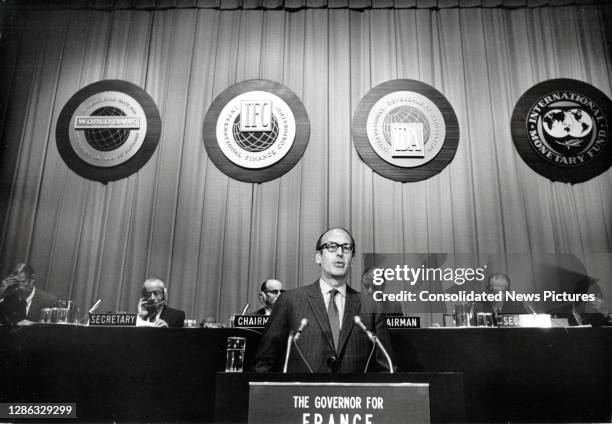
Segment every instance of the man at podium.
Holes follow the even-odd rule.
[[[388,329],[379,305],[368,297],[363,297],[347,284],[350,267],[355,251],[355,241],[347,230],[340,228],[332,228],[321,235],[316,244],[315,261],[320,267],[320,278],[312,284],[288,291],[276,301],[256,355],[255,368],[257,372],[282,371],[288,337],[292,331],[297,331],[298,339],[291,350],[286,371],[300,373],[314,372],[323,373],[335,372],[348,373],[361,373],[367,371],[383,371],[389,369],[383,353],[379,348],[375,349],[366,332],[354,323],[354,317],[358,316],[367,329],[373,332],[388,351],[390,347]]]

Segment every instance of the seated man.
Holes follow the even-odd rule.
[[[362,287],[362,295],[369,296],[373,300],[380,303],[382,312],[387,316],[402,316],[403,314],[401,305],[399,302],[381,301],[374,300],[374,292],[379,291],[385,293],[386,282],[383,281],[381,284],[374,284],[374,270],[377,266],[371,266],[363,272],[361,281]]]
[[[278,298],[285,290],[282,289],[282,283],[278,280],[272,279],[268,279],[262,283],[261,288],[259,295],[259,299],[263,306],[262,308],[256,311],[256,314],[261,315],[270,315],[274,304]]]
[[[58,298],[35,287],[35,275],[32,266],[26,263],[18,263],[9,271],[8,275],[0,284],[0,324],[16,324],[25,320],[33,322],[39,322],[42,308],[58,307]]]
[[[510,289],[510,279],[505,273],[494,273],[489,276],[486,285],[486,289],[488,293],[495,294],[501,294],[501,301],[485,302],[475,304],[474,312],[490,312],[495,317],[501,314],[522,314],[529,313],[521,301],[506,301],[506,294]]]
[[[612,317],[604,301],[602,289],[596,281],[590,278],[584,278],[576,283],[572,294],[581,296],[578,300],[558,306],[548,311],[553,318],[567,318],[569,325],[590,325],[594,327],[607,326],[612,325]],[[585,299],[587,295],[590,299]]]
[[[167,293],[164,282],[157,278],[149,278],[144,282],[142,290],[142,296],[138,305],[138,309],[137,326],[175,327],[184,327],[185,312],[180,310],[174,309],[166,305]]]
[[[388,329],[379,305],[367,296],[363,297],[348,285],[350,267],[355,249],[355,243],[349,232],[341,228],[332,228],[321,235],[316,243],[315,260],[320,267],[320,278],[312,284],[288,291],[278,298],[268,321],[255,358],[255,368],[258,372],[281,371],[283,367],[286,345],[290,331],[297,330],[304,318],[309,322],[297,343],[302,355],[292,349],[287,368],[288,372],[322,372],[363,373],[366,369],[376,371],[389,369],[384,355],[377,346],[375,355],[370,355],[374,347],[365,333],[354,321],[354,317],[358,315],[363,324],[376,335],[386,349],[390,350],[390,339]]]

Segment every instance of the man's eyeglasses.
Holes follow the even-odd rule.
[[[287,290],[281,289],[275,289],[273,290],[267,290],[263,293],[269,294],[267,293],[271,293],[277,295],[278,295],[285,292]]]
[[[320,245],[320,249],[327,249],[328,252],[332,253],[336,253],[339,247],[343,248],[342,249],[342,252],[346,254],[351,253],[354,251],[354,246],[350,243],[341,244],[334,242],[330,242]]]
[[[143,297],[150,297],[151,293],[152,294],[156,297],[158,297],[162,295],[163,294],[163,290],[159,290],[149,291],[143,290]]]

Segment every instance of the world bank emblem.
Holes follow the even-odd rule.
[[[519,100],[514,110],[512,120],[512,134],[514,143],[520,155],[532,169],[551,180],[575,183],[587,180],[607,170],[612,163],[612,147],[609,138],[609,120],[612,116],[612,103],[601,91],[586,83],[568,79],[557,79],[543,82],[529,89]]]
[[[457,120],[452,108],[444,96],[432,87],[419,81],[409,80],[396,80],[386,82],[374,88],[360,101],[353,119],[353,139],[358,152],[364,161],[378,173],[386,177],[402,182],[417,181],[431,177],[439,172],[452,160],[457,147],[459,134]]]
[[[70,168],[83,177],[105,183],[131,175],[147,162],[155,149],[159,139],[161,124],[158,110],[150,96],[139,87],[126,81],[112,80],[105,80],[90,85],[80,90],[69,100],[60,113],[56,130],[56,140],[59,153]]]
[[[247,182],[262,182],[276,178],[288,171],[302,155],[308,142],[309,124],[305,110],[301,102],[289,89],[275,82],[263,80],[249,80],[231,86],[216,98],[206,115],[204,129],[204,141],[208,154],[217,166],[230,177]]]

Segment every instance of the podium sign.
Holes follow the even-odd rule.
[[[540,328],[550,328],[552,325],[550,314],[503,314],[497,317],[497,327],[503,327]]]
[[[248,423],[253,424],[375,424],[417,423],[430,423],[429,383],[324,383],[276,382],[250,382]]]
[[[89,316],[89,326],[95,327],[100,326],[104,327],[105,326],[126,326],[131,327],[136,326],[137,314],[119,313],[98,314],[90,313]]]
[[[231,319],[231,326],[234,328],[264,328],[270,316],[262,315],[234,315]]]

